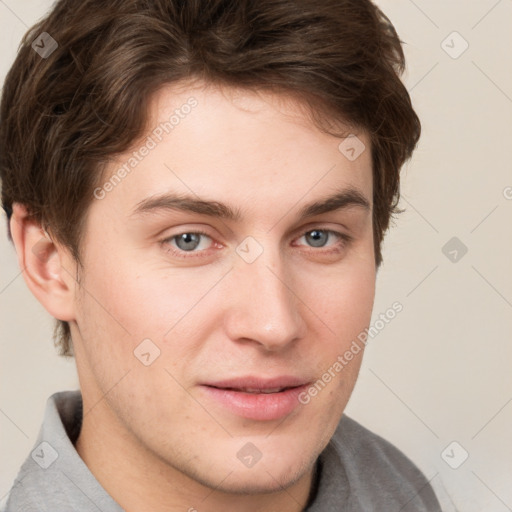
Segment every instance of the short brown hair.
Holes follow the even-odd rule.
[[[398,212],[400,167],[411,155],[420,135],[420,122],[411,105],[409,94],[400,79],[405,63],[401,43],[390,21],[370,0],[110,0],[59,0],[49,14],[27,32],[21,43],[18,55],[6,78],[0,108],[0,171],[3,207],[10,219],[13,202],[18,202],[80,261],[80,239],[84,220],[104,164],[115,155],[126,151],[146,127],[149,97],[163,85],[196,78],[215,84],[278,91],[299,96],[311,109],[315,122],[342,120],[369,133],[373,165],[373,226],[376,267],[382,263],[381,244],[392,215]],[[70,325],[58,320],[55,339],[62,355],[71,355]],[[42,56],[32,46],[44,31],[59,44],[51,54]]]

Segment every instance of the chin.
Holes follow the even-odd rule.
[[[279,473],[275,472],[271,466],[270,468],[263,466],[257,468],[243,469],[234,471],[227,476],[223,482],[219,485],[218,481],[209,483],[208,487],[212,487],[219,491],[236,495],[260,495],[281,492],[297,483],[302,478],[307,476],[307,468],[288,469]]]
[[[217,465],[211,465],[206,473],[203,468],[187,468],[192,471],[184,471],[190,477],[208,488],[215,489],[220,492],[237,495],[246,495],[250,494],[259,495],[275,493],[291,487],[303,478],[307,478],[316,461],[312,453],[312,460],[304,460],[304,454],[299,452],[295,453],[296,458],[288,458],[277,450],[272,457],[263,457],[251,467],[245,467],[241,460],[236,460],[234,465],[232,459],[228,462],[224,460]]]

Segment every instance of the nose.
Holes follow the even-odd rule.
[[[253,343],[268,351],[278,351],[283,350],[295,341],[303,337],[306,329],[306,324],[301,312],[302,304],[295,289],[291,269],[286,266],[277,252],[271,255],[269,250],[265,250],[257,260],[250,264],[238,258],[230,276],[228,295],[228,308],[225,319],[225,328],[230,339],[239,342]]]

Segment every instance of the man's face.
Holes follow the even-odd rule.
[[[71,323],[80,380],[84,399],[84,422],[93,421],[124,439],[128,448],[163,468],[173,468],[204,484],[231,492],[268,492],[288,486],[306,475],[333,434],[352,391],[361,361],[362,351],[341,370],[333,372],[333,365],[370,321],[374,296],[375,268],[372,229],[372,181],[370,143],[365,134],[357,134],[367,147],[357,159],[337,148],[342,140],[319,131],[297,104],[276,95],[197,87],[186,90],[166,86],[151,102],[151,129],[155,146],[145,138],[107,167],[103,184],[137,151],[140,158],[121,179],[97,192],[88,213],[83,242],[83,269],[76,304],[76,322]],[[325,208],[305,209],[351,189],[367,200],[369,209],[354,201],[354,192],[344,207],[332,202]],[[159,142],[152,132],[193,96],[195,107],[180,109],[179,121]],[[333,378],[314,397],[306,392],[330,367]],[[183,209],[167,195],[186,197],[189,209]],[[198,201],[215,202],[208,207],[189,204]],[[139,151],[145,143],[151,149]]]

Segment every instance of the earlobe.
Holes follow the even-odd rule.
[[[76,282],[74,278],[76,265],[66,250],[52,239],[39,223],[29,216],[26,209],[22,204],[14,203],[10,226],[13,241],[17,253],[19,265],[27,285],[34,295],[50,314],[59,320],[68,321],[74,320],[74,306],[75,286]]]

